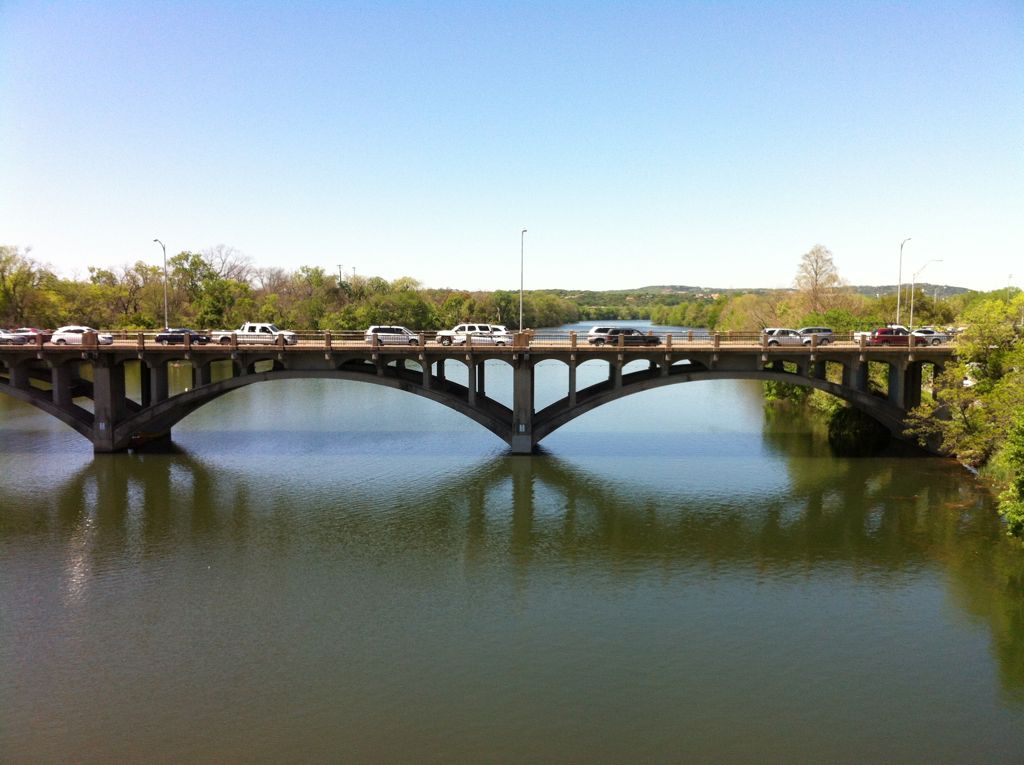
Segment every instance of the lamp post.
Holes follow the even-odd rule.
[[[908,237],[902,241],[900,245],[899,266],[897,297],[896,324],[900,324],[901,292],[902,294],[902,260],[903,248],[906,242],[912,239]]]
[[[523,279],[524,265],[524,237],[528,230],[524,228],[521,231],[521,261],[519,313],[519,331],[523,332],[523,289],[524,283]]]
[[[160,244],[163,252],[163,292],[165,329],[169,328],[168,294],[167,287],[168,282],[167,269],[166,248],[164,244],[161,240],[155,238],[152,242]]]
[[[910,322],[908,330],[913,331],[914,302],[914,295],[916,279],[931,262],[943,262],[942,259],[933,259],[928,261],[919,269],[913,274],[912,279],[910,302]]]

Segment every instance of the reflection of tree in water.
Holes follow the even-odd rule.
[[[894,569],[921,557],[940,564],[947,573],[951,596],[964,611],[989,626],[1006,689],[1024,701],[1024,552],[1019,543],[1006,538],[1004,524],[999,519],[990,495],[955,461],[925,456],[912,445],[895,442],[877,457],[833,459],[821,417],[785,407],[767,407],[764,432],[765,444],[785,457],[793,494],[805,497],[804,527],[809,530],[827,516],[822,510],[841,496],[842,510],[832,516],[842,524],[825,530],[825,538],[855,542],[849,553],[859,553],[868,542],[878,542],[891,554],[890,563]],[[875,528],[872,541],[855,532],[860,529]]]
[[[947,461],[890,456],[868,459],[832,459],[825,442],[783,423],[767,424],[764,437],[771,448],[785,455],[790,489],[755,503],[687,492],[687,487],[653,488],[639,476],[609,477],[552,457],[488,459],[438,483],[361,482],[339,477],[332,490],[311,493],[305,483],[257,473],[231,474],[181,452],[96,458],[51,495],[18,498],[18,512],[0,514],[0,537],[52,534],[90,571],[173,554],[180,545],[203,544],[285,557],[297,549],[329,548],[351,557],[408,565],[409,555],[462,560],[469,574],[505,567],[526,577],[533,568],[600,566],[623,578],[655,569],[666,572],[714,568],[741,576],[798,571],[804,577],[844,569],[898,584],[907,571],[927,566],[948,572],[951,592],[963,610],[988,625],[1007,689],[1024,696],[1024,553],[1007,539],[988,498]]]

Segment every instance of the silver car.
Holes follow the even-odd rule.
[[[817,336],[817,345],[825,345],[834,342],[834,333],[831,328],[818,326],[812,326],[799,329],[798,332],[805,337],[805,344],[811,345],[811,335]]]
[[[29,341],[26,336],[10,332],[0,328],[0,344],[21,345],[25,344]]]
[[[767,338],[767,346],[794,345],[810,344],[810,337],[802,335],[796,329],[782,328],[767,328],[763,331],[763,335]]]
[[[913,336],[924,338],[927,344],[934,346],[949,342],[952,337],[947,333],[936,329],[932,327],[922,327],[911,332]]]

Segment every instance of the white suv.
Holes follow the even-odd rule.
[[[372,344],[375,335],[379,344],[419,345],[419,337],[407,328],[400,326],[383,326],[373,325],[368,328],[364,335],[365,342]]]
[[[510,343],[511,338],[502,326],[483,323],[467,323],[458,325],[451,330],[437,332],[437,341],[442,345],[463,345],[468,343],[472,345],[493,345],[504,346]]]

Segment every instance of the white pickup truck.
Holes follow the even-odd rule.
[[[211,342],[230,345],[232,336],[237,337],[238,344],[274,344],[278,342],[278,338],[283,338],[283,342],[287,345],[293,345],[297,343],[297,336],[292,331],[282,330],[272,323],[258,323],[246,322],[237,330],[211,332]]]
[[[513,339],[504,326],[481,323],[468,323],[458,325],[451,330],[445,330],[437,332],[436,339],[439,344],[449,346],[453,344],[458,345],[465,345],[467,341],[471,344],[482,345],[496,345],[500,346],[509,345]]]

